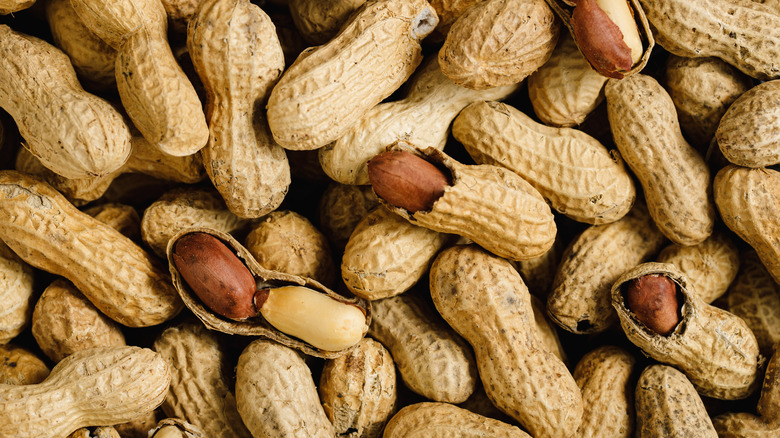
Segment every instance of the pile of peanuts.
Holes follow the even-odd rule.
[[[0,438],[521,437],[780,437],[780,0],[0,0]]]

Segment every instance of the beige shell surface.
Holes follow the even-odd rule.
[[[780,172],[767,168],[752,169],[731,165],[720,170],[716,176],[713,184],[715,201],[723,221],[727,226],[755,249],[760,259],[776,282],[780,284],[780,225],[777,220],[780,212]]]
[[[547,125],[561,127],[571,127],[581,124],[585,119],[604,99],[603,88],[608,78],[593,70],[590,65],[580,52],[569,32],[562,32],[556,46],[547,62],[530,75],[527,81],[529,97],[535,113],[540,120]]]
[[[366,2],[366,0],[289,0],[289,6],[290,14],[296,27],[304,39],[314,45],[323,44],[336,35],[342,26],[348,19],[351,14]]]
[[[636,436],[640,438],[663,437],[717,438],[718,436],[702,401],[699,395],[691,383],[684,374],[671,367],[662,365],[652,365],[644,369],[640,377],[635,390],[636,416]]]
[[[295,150],[317,149],[337,139],[367,111],[388,96],[407,80],[422,59],[420,40],[432,31],[438,20],[434,11],[426,0],[390,0],[366,3],[352,15],[337,36],[324,45],[304,51],[286,71],[272,91],[267,105],[269,125],[276,141],[285,148]]]
[[[87,28],[78,16],[68,0],[53,0],[45,3],[46,16],[55,44],[68,55],[76,71],[88,88],[100,91],[110,92],[116,89],[116,81],[114,69],[117,54],[115,50],[91,32]]]
[[[184,307],[171,283],[170,277],[158,260],[117,231],[84,213],[80,212],[51,187],[32,177],[13,171],[1,171],[0,179],[0,237],[23,259],[33,266],[67,278],[100,310],[115,321],[128,326],[139,327],[159,324],[174,317]]]
[[[703,241],[712,233],[715,219],[715,208],[712,200],[710,173],[701,155],[683,139],[674,105],[668,94],[656,80],[649,76],[638,74],[622,80],[608,80],[605,90],[609,121],[615,142],[623,158],[641,183],[650,213],[659,229],[673,242],[683,245],[694,245]]]
[[[694,286],[692,290],[704,303],[711,303],[724,294],[736,277],[740,264],[740,258],[737,246],[728,234],[716,230],[712,235],[700,244],[692,246],[670,245],[663,249],[655,258],[656,262],[673,264],[683,273]]]
[[[531,299],[537,338],[541,347],[552,353],[568,366],[567,356],[557,332],[557,328],[552,322],[547,315],[545,303],[534,295],[531,295]]]
[[[212,189],[178,188],[167,192],[161,197],[144,210],[141,225],[141,234],[144,241],[157,255],[164,257],[169,239],[184,229],[197,226],[212,228],[227,233],[231,233],[246,227],[249,222],[238,217],[228,210],[222,198]]]
[[[396,371],[392,356],[380,343],[369,338],[363,338],[353,350],[337,358],[326,361],[321,376],[318,389],[321,402],[328,417],[335,427],[337,436],[349,436],[355,438],[375,438],[380,437],[385,424],[395,409],[397,393],[396,380]]]
[[[131,141],[133,148],[132,153],[122,171],[127,172],[139,172],[157,178],[190,184],[199,182],[206,178],[206,174],[203,165],[200,154],[179,157],[166,154],[134,130]]]
[[[635,421],[633,376],[636,360],[629,352],[616,346],[606,345],[587,352],[574,369],[573,376],[582,392],[584,410],[582,422],[576,436],[612,438],[624,437],[628,438],[633,436]]]
[[[774,281],[759,259],[755,251],[750,250],[740,254],[741,264],[739,273],[729,288],[726,298],[726,310],[743,319],[747,324],[756,337],[762,353],[768,356],[776,343],[780,342],[780,285]]]
[[[725,413],[712,418],[712,422],[719,438],[770,438],[780,436],[780,423],[775,424],[768,422],[757,416],[749,413]]]
[[[70,60],[64,53],[42,40],[13,31],[3,24],[0,28],[0,106],[13,117],[30,150],[47,168],[67,178],[82,178],[107,174],[117,170],[126,162],[131,152],[130,132],[121,115],[106,101],[84,91],[79,83]]]
[[[171,385],[162,407],[167,416],[184,419],[204,432],[206,437],[221,438],[247,438],[252,437],[242,422],[236,406],[236,399],[232,390],[232,376],[223,374],[228,360],[223,340],[218,333],[209,330],[198,322],[187,322],[167,328],[156,337],[153,348],[169,363],[171,370]]]
[[[517,85],[513,84],[481,90],[472,90],[455,84],[443,74],[435,57],[428,57],[409,81],[409,91],[403,99],[379,104],[371,109],[339,139],[318,150],[321,167],[333,180],[346,184],[369,184],[366,162],[385,150],[386,146],[400,139],[414,144],[434,147],[441,150],[445,147],[451,123],[462,109],[474,102],[485,100],[502,100],[518,89]]]
[[[101,424],[116,424],[132,420],[139,415],[153,410],[162,403],[170,382],[170,369],[161,356],[149,349],[128,346],[118,347],[102,347],[79,351],[62,360],[55,366],[47,379],[37,385],[7,386],[0,387],[0,436],[16,437],[29,436],[66,436],[79,428]]]
[[[240,258],[259,284],[273,287],[278,286],[299,285],[318,291],[339,302],[356,306],[365,314],[367,328],[372,322],[372,308],[370,303],[360,298],[343,296],[329,289],[313,279],[265,269],[260,266],[248,250],[230,235],[212,228],[193,227],[182,230],[169,240],[166,252],[173,285],[176,289],[185,305],[207,328],[232,335],[257,336],[269,339],[312,356],[323,358],[333,358],[342,355],[352,347],[337,351],[331,351],[319,349],[304,341],[281,332],[260,316],[240,321],[223,317],[204,305],[182,278],[172,258],[173,249],[177,240],[188,233],[199,232],[209,234],[220,240]]]
[[[780,28],[777,24],[780,17],[780,7],[774,10],[755,1],[747,0],[707,0],[692,2],[685,0],[641,0],[644,11],[653,28],[658,44],[675,55],[686,57],[700,57],[715,56],[736,67],[750,76],[764,80],[780,77]]]
[[[405,142],[397,142],[388,150],[403,150],[414,153],[439,166],[453,178],[451,184],[435,202],[430,210],[411,213],[383,202],[393,212],[416,224],[439,232],[459,235],[469,239],[496,255],[512,260],[527,260],[544,254],[553,245],[557,231],[553,216],[549,206],[539,192],[525,180],[513,172],[501,167],[490,165],[463,165],[438,150],[431,147],[421,150]]]
[[[414,296],[414,291],[404,294],[372,302],[374,315],[369,335],[384,345],[391,353],[397,368],[406,386],[413,391],[431,400],[453,403],[463,402],[471,395],[479,378],[472,350],[467,343],[420,298]]]
[[[326,237],[305,217],[300,214],[290,210],[278,210],[270,213],[252,225],[249,233],[246,238],[245,247],[252,254],[259,265],[266,269],[303,277],[309,277],[329,287],[334,285],[337,273],[333,258]]]
[[[552,247],[542,255],[531,259],[515,262],[515,267],[520,274],[529,290],[533,294],[542,298],[546,298],[550,291],[564,248],[563,236],[559,232]]]
[[[137,212],[134,207],[128,205],[117,203],[106,203],[93,206],[82,211],[91,216],[115,229],[125,236],[134,241],[140,241],[141,220]]]
[[[33,285],[33,268],[20,258],[0,239],[0,304],[0,345],[7,343],[24,331],[30,325],[35,299]]]
[[[30,7],[34,4],[36,0],[0,0],[0,14],[4,15],[19,11]]]
[[[466,10],[452,25],[438,54],[439,63],[444,74],[456,84],[476,90],[519,83],[545,63],[550,58],[558,38],[560,25],[554,13],[544,0],[488,0],[480,2]]]
[[[429,2],[436,12],[439,18],[439,22],[431,35],[431,40],[443,41],[448,33],[451,27],[458,17],[464,13],[471,6],[484,0],[430,0]]]
[[[58,362],[74,352],[96,347],[121,346],[126,345],[124,336],[119,325],[102,313],[77,289],[67,280],[57,279],[48,286],[36,303],[32,320],[32,334],[41,350],[54,362]]]
[[[50,373],[48,366],[34,353],[22,347],[12,344],[0,344],[0,384],[7,385],[30,385],[39,383],[45,379]]]
[[[610,151],[594,138],[576,129],[550,127],[537,123],[520,111],[506,104],[493,102],[479,102],[466,107],[454,121],[452,130],[455,138],[462,143],[470,155],[477,163],[502,166],[520,175],[549,200],[553,208],[577,221],[595,224],[614,222],[626,214],[633,206],[636,195],[634,184],[618,153]]]
[[[723,116],[717,128],[716,137],[721,151],[727,160],[737,165],[754,168],[770,166],[780,163],[780,79],[760,83],[737,98]]]
[[[166,418],[158,422],[154,428],[150,429],[148,438],[207,438],[207,435],[199,428],[192,424],[178,418]]]
[[[255,438],[272,438],[280,436],[295,436],[315,438],[334,438],[335,429],[328,419],[320,402],[311,372],[301,356],[294,350],[272,341],[259,339],[254,341],[245,348],[239,357],[236,369],[236,397],[238,410],[244,423]]]
[[[348,289],[356,295],[369,300],[376,300],[401,294],[414,286],[426,273],[436,254],[450,241],[452,236],[415,225],[381,206],[376,208],[357,224],[345,248],[341,263],[341,277]]]
[[[514,438],[529,438],[530,436],[518,427],[473,413],[465,409],[445,403],[422,402],[405,407],[395,414],[385,429],[384,438],[423,438],[427,437],[448,438],[476,438],[487,437]]]
[[[777,425],[780,425],[780,343],[774,345],[774,351],[767,365],[760,398],[757,407],[757,412],[765,419]]]
[[[349,185],[331,182],[323,193],[318,206],[320,229],[326,235],[331,244],[333,249],[343,250],[356,225],[372,210],[379,205],[379,201],[370,186],[359,186]]]
[[[264,105],[273,86],[281,75],[284,68],[284,56],[271,19],[260,8],[246,0],[207,0],[202,2],[188,29],[187,46],[194,66],[204,85],[207,95],[207,115],[210,135],[207,146],[201,151],[205,168],[212,182],[224,199],[229,209],[239,217],[258,218],[278,208],[287,193],[291,181],[289,164],[284,149],[274,142],[265,117]]]
[[[726,311],[702,302],[690,289],[694,287],[674,265],[648,262],[627,271],[616,280],[612,288],[612,302],[619,316],[621,326],[629,340],[643,350],[646,354],[662,363],[677,367],[687,376],[700,394],[718,399],[729,400],[742,399],[751,394],[760,384],[761,368],[764,359],[760,354],[758,344],[748,325],[740,318]],[[627,306],[624,295],[625,283],[648,274],[661,274],[676,283],[681,300],[681,320],[669,335],[658,335],[640,322]]]
[[[574,239],[565,250],[553,281],[550,293],[547,298],[547,310],[553,321],[563,328],[573,333],[580,334],[600,332],[605,330],[616,322],[617,318],[611,303],[610,289],[617,278],[627,270],[645,261],[662,248],[666,239],[653,223],[644,204],[637,203],[631,211],[621,219],[610,224],[591,226]]]
[[[168,17],[169,29],[174,33],[185,35],[187,32],[187,27],[189,22],[195,15],[199,6],[202,2],[202,0],[161,0],[161,1]]]
[[[495,406],[515,419],[535,437],[571,437],[580,425],[583,409],[581,393],[565,364],[541,345],[537,337],[530,295],[521,278],[508,261],[495,256],[474,245],[451,247],[441,253],[431,266],[430,281],[431,295],[436,308],[445,320],[470,343],[474,350],[480,377],[487,394]]]
[[[666,62],[665,86],[677,110],[680,126],[692,145],[700,151],[704,151],[714,136],[721,118],[732,103],[742,94],[751,88],[751,78],[717,57],[691,58],[670,55]]]

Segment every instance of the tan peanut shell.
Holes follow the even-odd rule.
[[[529,290],[533,294],[543,298],[546,298],[550,291],[564,248],[564,244],[562,234],[558,233],[555,241],[552,247],[542,255],[535,258],[522,261],[515,262],[515,267],[520,274]]]
[[[78,16],[68,0],[53,0],[45,3],[46,16],[55,44],[68,55],[79,77],[88,88],[100,91],[109,92],[116,89],[115,64],[117,54],[115,50],[91,32],[87,28]]]
[[[780,343],[774,345],[772,356],[767,365],[761,393],[757,406],[757,412],[766,420],[775,425],[780,425]]]
[[[64,53],[42,40],[16,32],[5,25],[0,25],[0,106],[12,116],[29,149],[48,169],[67,178],[81,178],[108,174],[120,168],[129,157],[131,150],[129,129],[119,113],[106,101],[84,91],[79,83],[71,62]]]
[[[285,72],[272,91],[267,105],[269,125],[276,141],[286,149],[299,150],[317,149],[337,139],[368,110],[387,97],[409,77],[422,59],[420,41],[433,30],[438,20],[434,11],[425,0],[385,0],[365,4],[354,13],[336,37],[324,45],[304,51]]]
[[[713,183],[715,200],[723,222],[746,242],[753,247],[775,282],[780,283],[780,224],[777,220],[780,207],[780,172],[767,168],[752,169],[731,165],[719,170]]]
[[[149,430],[148,438],[207,438],[207,435],[199,428],[190,423],[189,423],[178,418],[166,418],[158,422],[155,427]]]
[[[764,80],[780,77],[780,29],[777,25],[777,21],[780,17],[780,8],[772,9],[752,0],[706,0],[693,3],[685,0],[642,0],[642,5],[647,17],[653,28],[656,40],[663,48],[676,55],[686,57],[699,57],[716,56],[750,76]]]
[[[642,372],[636,387],[635,395],[636,411],[636,437],[641,438],[661,437],[678,438],[714,438],[718,437],[703,403],[698,393],[686,376],[673,367],[662,365],[651,365]]]
[[[182,308],[182,303],[170,282],[170,277],[158,260],[114,229],[79,211],[51,187],[34,178],[15,171],[0,171],[0,236],[20,257],[33,266],[67,278],[100,310],[112,319],[127,326],[138,327],[159,324],[174,317]]]
[[[665,86],[676,108],[681,128],[692,145],[699,151],[705,151],[715,133],[721,118],[731,104],[751,87],[751,80],[748,76],[716,57],[690,58],[671,55],[666,60]]]
[[[33,287],[33,269],[7,246],[0,237],[0,304],[0,345],[7,343],[17,336],[28,327],[31,321],[35,298]]]
[[[406,406],[396,413],[386,427],[383,438],[422,438],[426,437],[455,438],[478,438],[483,437],[520,438],[529,438],[529,435],[517,427],[494,419],[488,418],[450,404],[444,403],[422,402]]]
[[[401,294],[414,286],[428,270],[436,254],[450,241],[452,236],[415,225],[407,221],[380,205],[359,222],[346,245],[341,263],[341,278],[349,290],[356,295],[369,300],[376,300]]]
[[[320,45],[325,43],[338,33],[340,29],[354,11],[364,4],[367,0],[289,0],[289,8],[291,17],[301,35],[305,40],[314,45]]]
[[[557,356],[563,363],[568,365],[567,355],[559,338],[556,327],[548,317],[546,311],[545,303],[534,295],[531,295],[531,299],[532,307],[536,329],[536,333],[539,343],[543,348]]]
[[[279,331],[261,316],[240,321],[223,317],[207,307],[203,303],[182,278],[172,258],[173,250],[178,239],[187,234],[197,232],[209,234],[217,238],[236,254],[255,278],[259,288],[298,285],[317,291],[339,302],[356,306],[365,314],[367,327],[371,324],[372,316],[371,303],[359,298],[343,296],[329,289],[315,280],[308,278],[262,268],[246,248],[228,234],[211,228],[194,227],[182,230],[169,240],[167,250],[168,262],[173,284],[180,295],[184,303],[207,328],[232,335],[253,336],[261,336],[312,356],[324,358],[333,358],[344,354],[348,349],[333,351],[320,349],[304,341]]]
[[[118,91],[126,112],[134,124],[147,140],[169,155],[180,156],[192,155],[205,146],[208,136],[208,128],[200,101],[193,87],[174,57],[167,39],[167,13],[159,0],[124,0],[107,3],[97,0],[71,0],[71,4],[87,28],[117,51],[115,70]]]
[[[355,186],[331,182],[323,193],[318,206],[320,229],[327,237],[333,249],[343,250],[357,224],[375,207],[379,205],[379,201],[370,186]]]
[[[54,363],[58,362],[74,352],[96,347],[121,346],[126,345],[125,338],[119,325],[102,313],[77,289],[67,280],[57,279],[48,286],[36,303],[32,321],[32,333],[39,347]]]
[[[643,350],[646,354],[662,363],[677,367],[685,374],[700,394],[718,399],[731,400],[744,398],[751,394],[760,383],[760,368],[763,361],[756,338],[742,319],[724,310],[704,303],[690,290],[695,287],[674,265],[648,262],[627,271],[616,280],[612,288],[612,302],[619,316],[621,326],[629,340]],[[681,297],[681,320],[669,335],[659,335],[640,322],[625,302],[625,286],[629,281],[650,274],[659,274],[674,282]]]
[[[429,147],[423,150],[404,142],[396,142],[387,149],[411,152],[438,166],[451,176],[451,185],[445,188],[443,195],[435,201],[430,210],[413,212],[392,206],[382,200],[383,204],[392,211],[417,225],[444,233],[460,235],[469,239],[498,256],[513,260],[526,260],[542,255],[553,245],[557,229],[550,208],[536,189],[518,175],[504,168],[492,165],[466,165],[456,161],[437,149]]]
[[[0,385],[30,385],[39,383],[45,379],[50,373],[48,366],[34,353],[22,347],[12,344],[2,344],[0,347]]]
[[[770,166],[780,163],[780,79],[762,83],[744,93],[735,100],[725,113],[717,127],[716,136],[720,149],[726,159],[732,163],[742,166],[755,168]]]
[[[166,12],[170,31],[177,34],[186,35],[188,23],[195,15],[199,6],[202,2],[202,0],[160,0]]]
[[[309,368],[296,351],[273,341],[258,339],[249,344],[240,355],[236,369],[236,397],[238,410],[244,423],[254,438],[272,438],[281,436],[290,437],[331,438],[335,436],[335,429],[328,419],[318,397],[317,391]]]
[[[443,41],[447,35],[451,27],[458,17],[464,13],[471,6],[484,0],[430,0],[429,2],[436,12],[439,18],[439,22],[430,37],[434,41]]]
[[[103,347],[79,351],[60,361],[44,381],[35,385],[0,385],[0,436],[11,437],[65,436],[82,427],[117,424],[131,420],[143,413],[153,410],[163,402],[170,380],[170,370],[164,360],[152,350],[136,347],[124,346],[120,347]]]
[[[247,220],[238,217],[227,209],[223,200],[215,190],[191,188],[178,188],[167,192],[144,210],[141,225],[141,234],[144,241],[157,255],[164,257],[169,239],[184,229],[197,226],[211,228],[228,233],[239,231],[248,225]]]
[[[136,210],[131,206],[118,203],[104,203],[82,210],[87,214],[106,224],[115,229],[128,238],[136,242],[140,241],[141,220]]]
[[[711,303],[724,294],[737,275],[740,264],[739,252],[737,246],[725,232],[715,231],[712,235],[700,244],[692,246],[683,246],[672,244],[663,249],[655,258],[657,262],[674,264],[694,285],[693,291],[705,303]]]
[[[595,224],[614,222],[624,216],[632,208],[636,195],[634,184],[617,152],[608,150],[597,140],[583,132],[569,128],[554,128],[537,123],[520,111],[504,103],[490,102],[478,102],[466,107],[454,121],[452,130],[455,138],[464,145],[470,156],[479,164],[490,164],[504,167],[520,175],[549,200],[553,208],[577,221]]]
[[[221,194],[229,209],[239,217],[258,218],[276,209],[284,199],[291,181],[289,164],[284,149],[274,142],[265,117],[264,104],[274,84],[280,77],[284,68],[284,57],[272,21],[261,9],[247,0],[204,0],[200,5],[188,28],[187,46],[194,66],[204,85],[207,95],[207,115],[210,135],[206,146],[201,152],[206,170],[213,184]]]
[[[584,410],[582,422],[577,432],[577,436],[613,438],[623,437],[628,438],[633,436],[635,423],[633,375],[636,360],[629,352],[616,346],[606,345],[587,352],[574,369],[573,376],[582,393]]]
[[[478,90],[519,83],[545,63],[550,58],[557,41],[560,27],[555,15],[544,0],[488,0],[480,2],[466,10],[452,25],[438,54],[439,63],[443,73],[458,85]]]
[[[0,15],[4,15],[9,14],[23,10],[30,7],[34,4],[36,0],[0,0]]]
[[[157,410],[155,410],[139,416],[128,422],[114,425],[114,429],[119,433],[122,438],[148,438],[148,433],[157,423]]]
[[[464,402],[474,390],[478,376],[472,350],[466,342],[440,318],[434,312],[425,302],[411,291],[404,294],[372,302],[374,315],[372,324],[369,329],[369,335],[384,345],[391,353],[401,377],[408,388],[430,400],[454,403]]]
[[[760,349],[764,355],[769,356],[774,345],[780,341],[780,285],[774,281],[765,268],[754,251],[748,250],[740,254],[741,264],[739,273],[729,288],[726,297],[726,310],[743,319],[757,338]]]
[[[556,46],[547,62],[529,76],[527,82],[529,97],[536,115],[544,124],[559,127],[571,127],[581,124],[585,119],[604,99],[603,88],[608,78],[593,70],[588,62],[580,52],[570,33],[562,31]]]
[[[434,303],[441,316],[473,346],[481,381],[488,396],[495,406],[516,420],[535,437],[571,437],[579,426],[583,412],[581,393],[565,364],[552,353],[543,348],[537,337],[530,295],[521,278],[508,261],[488,253],[474,245],[451,247],[439,254],[431,267],[430,288]]]
[[[637,73],[643,70],[647,64],[655,44],[654,32],[652,31],[643,7],[639,0],[627,0],[639,34],[643,50],[640,60],[634,64],[630,70],[625,72],[613,72],[616,79],[621,79]],[[579,43],[576,38],[571,22],[574,6],[577,1],[569,0],[546,0],[549,5],[561,20],[564,25],[569,29],[570,33],[579,47]]]
[[[621,80],[608,80],[605,90],[609,121],[615,142],[623,158],[641,183],[651,216],[660,230],[673,242],[683,245],[694,245],[703,241],[712,233],[715,217],[715,209],[711,196],[710,173],[701,155],[684,140],[680,129],[674,104],[668,94],[658,82],[650,76],[640,74]]]
[[[570,243],[563,255],[554,278],[550,293],[547,298],[547,311],[553,321],[566,330],[578,334],[602,332],[615,323],[617,319],[611,303],[610,290],[614,282],[623,272],[645,261],[662,248],[666,240],[651,219],[644,204],[638,202],[631,211],[621,219],[610,224],[592,226],[585,230]]]
[[[443,74],[435,57],[428,57],[410,80],[407,94],[403,99],[382,103],[372,108],[340,138],[319,150],[319,157],[322,168],[332,179],[345,184],[370,184],[365,162],[384,151],[386,146],[398,140],[403,140],[410,143],[435,147],[440,150],[444,149],[452,121],[464,107],[474,102],[485,100],[502,100],[517,90],[518,86],[513,84],[482,90],[472,90],[455,84]]]
[[[380,343],[369,338],[363,338],[353,350],[337,358],[326,361],[321,375],[318,389],[320,398],[326,414],[335,427],[337,436],[350,436],[356,438],[373,438],[380,437],[385,424],[395,409],[397,393],[396,382],[396,371],[392,356]]]
[[[334,285],[337,273],[336,269],[326,237],[304,216],[291,210],[278,210],[270,213],[252,225],[249,233],[246,238],[245,246],[257,261],[259,265],[266,269],[303,277],[309,277],[329,287]]]
[[[183,419],[199,428],[207,437],[242,438],[252,437],[242,422],[236,406],[236,399],[232,390],[232,376],[224,374],[227,358],[223,338],[198,322],[187,322],[168,328],[158,335],[154,343],[154,349],[169,363],[171,371],[171,385],[162,407],[166,415]]]

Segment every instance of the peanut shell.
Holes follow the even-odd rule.
[[[444,40],[454,22],[471,6],[479,3],[484,0],[430,0],[429,2],[436,12],[439,18],[439,22],[434,30],[431,34],[430,39],[439,42]]]
[[[732,163],[742,166],[755,168],[770,166],[780,163],[780,108],[780,80],[774,80],[759,84],[738,97],[728,108],[717,127],[716,136],[720,149],[726,159]]]
[[[386,428],[383,437],[388,438],[420,438],[434,436],[444,438],[477,438],[486,436],[508,438],[529,438],[530,436],[517,427],[494,419],[488,418],[447,403],[439,403],[423,402],[406,406],[393,416]]]
[[[379,201],[370,186],[355,186],[331,182],[323,193],[318,206],[320,227],[323,233],[327,236],[332,248],[342,251],[357,224],[375,207],[379,205]]]
[[[22,347],[12,344],[2,344],[0,347],[0,384],[5,385],[28,385],[37,384],[44,380],[50,373],[48,366],[34,353]]]
[[[30,324],[34,305],[33,274],[32,268],[18,256],[0,239],[0,304],[0,345],[7,343],[20,334]]]
[[[23,10],[30,7],[34,4],[36,0],[0,0],[0,15],[4,15],[9,14]]]
[[[535,296],[531,294],[531,299],[537,338],[542,347],[553,354],[565,364],[569,365],[565,351],[558,335],[556,327],[548,317],[547,315],[545,303]]]
[[[354,11],[364,4],[367,0],[290,0],[289,5],[290,14],[295,25],[303,38],[313,45],[320,45],[325,43],[337,34],[340,29]]]
[[[115,229],[125,236],[134,241],[140,241],[141,220],[136,210],[131,206],[118,203],[104,203],[82,210],[86,213],[91,216]]]

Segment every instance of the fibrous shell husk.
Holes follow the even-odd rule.
[[[506,438],[531,438],[528,434],[517,427],[494,419],[485,417],[450,404],[442,403],[423,402],[407,406],[394,415],[385,429],[384,438],[420,438],[436,436],[438,438],[476,438],[488,436]]]
[[[742,319],[726,311],[702,302],[691,290],[693,286],[684,274],[680,273],[674,265],[648,262],[629,270],[616,280],[612,288],[612,302],[620,319],[620,324],[629,340],[643,350],[646,354],[660,362],[679,368],[702,395],[725,400],[742,399],[751,394],[760,384],[760,371],[764,358],[760,355],[758,343],[750,329]],[[669,335],[657,334],[639,321],[626,304],[624,288],[631,280],[651,274],[662,275],[675,283],[681,300],[680,321]]]
[[[300,285],[322,293],[339,302],[354,305],[360,308],[366,316],[366,327],[370,326],[372,317],[371,304],[365,300],[356,297],[350,298],[338,294],[313,279],[302,277],[262,268],[247,249],[231,236],[218,230],[207,228],[194,227],[182,230],[168,241],[167,252],[168,262],[173,284],[184,303],[203,323],[207,328],[229,334],[247,336],[260,336],[266,338],[316,357],[333,358],[344,354],[348,349],[337,351],[328,351],[317,348],[306,342],[286,334],[275,328],[261,316],[240,321],[234,320],[221,316],[204,305],[182,278],[173,260],[173,250],[178,239],[187,234],[199,232],[208,234],[222,241],[231,251],[235,252],[252,274],[257,282],[272,287],[291,285]]]

